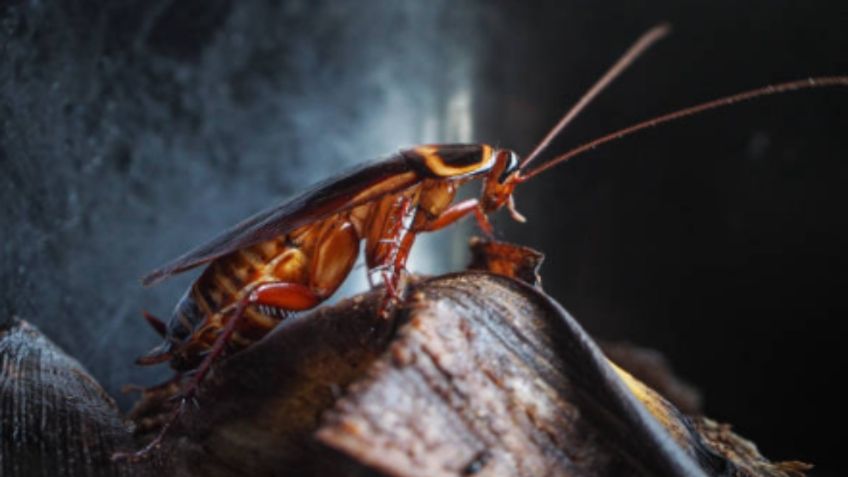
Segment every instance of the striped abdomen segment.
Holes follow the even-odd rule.
[[[414,228],[419,219],[430,220],[451,204],[456,184],[429,179],[400,193],[384,195],[378,199],[296,229],[278,238],[238,250],[211,262],[179,303],[170,321],[164,347],[140,361],[146,365],[171,359],[173,368],[184,370],[195,368],[221,335],[239,307],[257,287],[280,283],[294,284],[307,291],[309,305],[305,307],[290,307],[259,304],[247,306],[227,344],[228,348],[241,349],[262,338],[293,310],[303,310],[321,303],[337,289],[348,275],[358,255],[360,242],[364,239],[368,266],[384,273],[383,278],[398,273],[398,267],[402,267],[415,236]]]
[[[275,282],[293,283],[309,288],[319,303],[334,292],[348,274],[358,254],[360,237],[358,224],[361,217],[352,210],[295,230],[284,236],[237,251],[212,262],[193,285],[177,306],[169,324],[167,358],[175,369],[191,369],[199,363],[204,353],[211,348],[241,301],[258,285]],[[292,312],[284,308],[263,305],[247,306],[228,344],[231,348],[240,349],[260,339]],[[355,212],[367,214],[366,209]]]

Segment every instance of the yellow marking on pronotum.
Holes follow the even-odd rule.
[[[478,162],[465,166],[458,166],[447,164],[439,153],[439,146],[421,146],[414,149],[416,153],[423,157],[425,164],[429,170],[441,177],[447,177],[458,176],[470,173],[480,169],[494,159],[492,153],[492,147],[481,143],[481,156]]]

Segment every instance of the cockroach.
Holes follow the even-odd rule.
[[[162,345],[136,361],[145,366],[168,361],[178,374],[173,383],[188,374],[194,374],[178,396],[180,404],[152,442],[138,452],[115,454],[115,458],[141,458],[158,445],[172,423],[178,418],[214,362],[223,353],[237,351],[258,340],[289,315],[314,308],[333,294],[351,271],[363,241],[369,280],[380,279],[385,287],[385,300],[377,314],[386,320],[388,307],[404,293],[401,286],[407,258],[418,234],[442,229],[467,216],[473,216],[483,232],[491,237],[493,231],[487,216],[505,206],[514,220],[525,222],[513,203],[514,188],[552,167],[605,143],[663,123],[757,97],[810,88],[848,86],[848,76],[817,77],[768,86],[707,102],[644,121],[601,137],[558,156],[532,169],[528,167],[581,111],[646,49],[668,33],[668,26],[660,25],[643,34],[564,116],[523,160],[515,152],[482,144],[446,144],[424,145],[401,151],[380,162],[365,165],[324,181],[293,199],[258,214],[148,274],[142,282],[149,286],[173,275],[203,265],[208,265],[178,303],[168,325],[148,314],[144,316],[165,340]],[[480,197],[453,203],[458,187],[479,178],[483,182]]]

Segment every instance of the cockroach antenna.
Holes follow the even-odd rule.
[[[572,107],[525,158],[520,165],[517,181],[523,182],[557,165],[604,144],[620,139],[645,129],[708,111],[761,97],[775,95],[794,91],[830,87],[848,87],[848,75],[814,77],[770,85],[720,98],[692,106],[646,120],[607,134],[564,153],[525,173],[527,166],[544,152],[550,144],[579,114],[592,101],[632,64],[639,57],[658,41],[667,35],[671,29],[668,24],[659,24],[643,34]]]
[[[521,180],[527,180],[559,164],[567,161],[599,146],[625,137],[645,129],[687,117],[699,114],[706,111],[727,106],[761,97],[775,95],[795,91],[831,87],[848,87],[848,76],[832,76],[814,77],[770,85],[724,97],[682,109],[646,120],[607,134],[573,149],[552,159],[527,173],[521,173]]]
[[[671,29],[669,24],[664,23],[654,27],[642,35],[619,59],[575,104],[524,159],[521,163],[519,168],[523,170],[526,166],[543,152],[554,138],[558,136],[578,115],[588,105],[639,57],[658,41],[670,33]]]

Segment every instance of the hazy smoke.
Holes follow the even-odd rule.
[[[6,292],[2,311],[34,321],[71,354],[78,357],[113,394],[127,382],[148,383],[162,378],[168,371],[132,368],[131,361],[158,341],[139,316],[143,308],[165,318],[192,277],[180,277],[145,291],[137,279],[146,271],[251,214],[355,163],[377,159],[405,146],[428,142],[469,141],[473,131],[471,90],[473,13],[450,2],[259,2],[136,2],[105,9],[32,4],[5,11],[3,38],[6,60],[0,72],[3,106],[2,149],[16,152],[2,158],[3,175],[0,194],[4,215],[14,226],[5,227],[2,284]],[[434,250],[424,243],[410,265],[423,272],[444,269],[455,254],[443,247]],[[358,270],[348,289],[363,285],[365,270]]]

